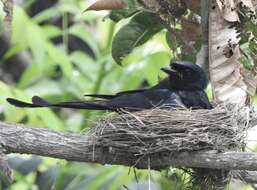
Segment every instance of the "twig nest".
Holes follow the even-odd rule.
[[[98,140],[96,141],[102,146],[110,147],[118,151],[140,156],[141,155],[165,152],[197,151],[200,150],[214,150],[223,151],[242,148],[245,144],[244,142],[250,119],[248,109],[225,105],[219,105],[210,110],[202,109],[197,110],[183,109],[164,109],[158,108],[150,110],[146,110],[130,113],[131,112],[115,113],[103,118],[95,122],[91,131]]]

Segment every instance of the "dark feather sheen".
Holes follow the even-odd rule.
[[[84,101],[74,101],[54,103],[49,102],[37,96],[32,97],[32,103],[25,102],[7,97],[7,101],[11,104],[18,107],[28,107],[32,108],[41,107],[52,107],[65,108],[84,109],[103,110],[118,111],[121,109],[125,109],[129,111],[135,111],[143,109],[149,109],[155,107],[182,107],[200,109],[198,108],[207,109],[211,109],[212,107],[204,90],[207,84],[206,76],[202,69],[198,66],[192,63],[184,61],[175,61],[168,67],[161,69],[170,76],[161,81],[156,85],[147,89],[140,89],[120,92],[114,95],[102,94],[88,94],[84,96],[98,98],[102,100]]]

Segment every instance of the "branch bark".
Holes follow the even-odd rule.
[[[255,171],[236,171],[235,170],[234,175],[232,174],[234,177],[235,178],[236,178],[240,180],[242,180],[248,183],[256,184],[257,182],[257,172]]]
[[[87,134],[67,134],[60,132],[52,131],[48,129],[28,127],[20,124],[12,124],[0,123],[0,144],[6,154],[11,153],[32,154],[51,157],[73,161],[90,162],[95,163],[119,165],[134,166],[141,168],[148,168],[149,162],[149,156],[138,157],[133,155],[129,155],[125,152],[117,152],[111,147],[107,147],[98,144],[97,137]],[[160,154],[150,155],[151,164],[151,168],[158,170],[171,166],[176,167],[194,167],[233,170],[242,170],[257,171],[257,154],[253,153],[227,152],[228,153],[206,152],[202,152],[198,152],[170,153],[168,152]]]
[[[202,39],[202,44],[201,48],[196,57],[197,57],[196,64],[197,64],[203,68],[206,74],[208,79],[209,79],[209,63],[208,61],[209,57],[208,52],[209,54],[209,47],[208,43],[209,35],[209,26],[208,28],[209,22],[209,0],[201,0],[201,21]]]

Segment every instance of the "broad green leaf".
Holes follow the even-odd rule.
[[[27,48],[27,44],[18,43],[20,44],[16,44],[9,48],[6,52],[3,57],[3,60],[6,60],[10,58],[16,54],[26,49]]]
[[[12,39],[12,43],[14,44],[19,43],[24,45],[25,47],[27,43],[27,38],[25,37],[27,33],[26,31],[28,26],[30,25],[30,21],[27,15],[24,10],[17,6],[14,6],[13,16]]]
[[[31,64],[24,72],[21,77],[17,85],[18,85],[19,88],[24,88],[35,81],[36,80],[38,79],[38,76],[40,76],[40,70],[41,72],[39,65],[37,64]]]
[[[44,96],[48,96],[55,95],[55,94],[59,95],[63,93],[64,93],[63,90],[60,85],[60,81],[56,81],[45,78],[42,79],[38,81],[38,82],[34,84],[29,86],[29,87],[25,90],[31,94],[35,95]]]
[[[134,177],[134,175],[132,174],[129,175],[129,170],[125,167],[124,166],[122,173],[123,174],[119,174],[121,175],[117,176],[115,180],[114,179],[112,183],[109,187],[108,190],[114,190],[118,189],[117,190],[121,188],[123,185],[128,183],[132,181],[133,181]]]
[[[92,181],[94,181],[95,178],[96,180],[96,176],[93,174],[89,175],[78,175],[71,181],[70,182],[68,185],[67,183],[65,188],[60,188],[60,190],[80,190],[89,189],[85,187]]]
[[[29,47],[34,59],[34,63],[39,63],[44,59],[45,53],[46,52],[45,49],[46,49],[45,47],[47,40],[43,31],[39,26],[34,24],[35,23],[32,23],[28,25],[26,30],[27,30],[25,38],[27,39],[28,43],[28,47]]]
[[[41,158],[36,156],[33,156],[29,159],[25,159],[21,157],[14,157],[9,159],[8,161],[12,169],[13,169],[19,172],[24,175],[26,175],[32,172],[35,172],[38,168],[41,163],[42,163],[42,159]]]
[[[100,173],[96,176],[95,180],[92,180],[87,187],[88,189],[93,190],[104,189],[108,189],[106,188],[102,188],[105,183],[106,185],[106,182],[110,181],[113,177],[114,176],[118,177],[116,176],[121,173],[123,168],[119,166],[113,166],[111,167],[107,167]]]
[[[36,182],[37,185],[39,190],[48,190],[53,189],[54,184],[58,173],[59,168],[58,166],[54,166],[47,169],[47,170],[43,172],[39,172],[37,173]]]
[[[144,180],[144,181],[137,182],[133,182],[126,187],[129,189],[133,189],[144,190],[148,189],[155,190],[161,190],[160,185],[157,183],[152,181],[151,180],[149,184],[149,182]],[[122,188],[122,190],[127,190],[124,188]]]
[[[82,163],[70,163],[60,168],[60,170],[58,174],[58,176],[55,183],[55,189],[58,190],[62,190],[75,189],[74,186],[75,186],[82,180],[89,177],[90,176],[94,178],[99,172],[98,168],[95,167],[95,165]]]
[[[121,21],[120,20],[131,16],[137,12],[139,11],[139,5],[137,4],[137,0],[125,0],[123,1],[127,3],[127,5],[128,5],[126,9],[118,10],[112,10],[109,16],[109,18],[115,22]]]
[[[97,39],[96,39],[95,35],[93,35],[87,30],[86,30],[85,26],[77,24],[73,25],[69,30],[69,34],[75,35],[76,36],[82,40],[90,46],[90,47],[97,56],[99,50],[98,49],[96,42]]]
[[[41,23],[54,17],[60,16],[61,12],[60,14],[60,10],[59,12],[57,8],[56,10],[56,7],[51,8],[45,9],[45,10],[40,12],[32,18],[33,21],[37,23]]]
[[[97,70],[99,66],[99,64],[96,64],[94,60],[89,56],[83,52],[79,51],[74,51],[70,56],[70,61],[74,63],[78,68],[80,72],[84,74],[85,79],[92,80],[91,76],[95,74],[93,73],[97,72]]]
[[[15,123],[20,121],[25,115],[25,114],[24,110],[18,109],[11,105],[7,103],[6,98],[9,97],[13,97],[13,93],[21,93],[21,92],[15,89],[14,89],[6,84],[0,81],[0,91],[2,92],[0,95],[0,103],[2,108],[4,108],[4,115],[5,121]],[[23,95],[25,94],[23,93],[22,93]]]
[[[48,53],[52,60],[60,66],[64,74],[69,77],[70,75],[71,77],[72,69],[72,64],[70,63],[68,55],[64,52],[50,43],[47,43],[46,46],[47,53]]]
[[[124,26],[118,31],[113,40],[112,49],[112,55],[115,61],[120,65],[124,57],[131,53],[134,48],[143,44],[147,41],[154,35],[159,32],[162,28],[155,16],[151,13],[147,12],[140,12],[134,16],[128,24]]]
[[[62,32],[60,28],[56,26],[52,25],[44,25],[43,27],[42,25],[42,29],[47,38],[49,39],[63,35],[62,34]]]
[[[33,111],[33,114],[37,115],[37,120],[39,120],[39,119],[43,122],[43,126],[50,129],[55,130],[60,130],[58,131],[64,130],[64,124],[62,120],[50,109],[46,108],[42,108],[42,109],[33,110],[28,110],[32,115],[32,111]]]

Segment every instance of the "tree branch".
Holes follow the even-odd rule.
[[[206,74],[208,79],[209,79],[209,64],[208,60],[209,56],[208,57],[209,52],[208,48],[209,48],[208,44],[209,34],[208,36],[209,28],[209,0],[201,0],[201,20],[202,38],[202,43],[201,48],[196,57],[197,57],[196,64],[197,64],[203,68]]]
[[[89,134],[64,134],[66,133],[52,131],[48,129],[28,127],[20,124],[12,124],[0,123],[0,142],[3,149],[4,153],[19,153],[32,154],[51,157],[73,161],[89,162],[105,164],[111,164],[131,166],[135,166],[139,168],[148,168],[148,156],[139,157],[132,155],[128,155],[124,152],[118,152],[111,147],[106,147],[99,144],[96,137]],[[247,170],[252,171],[257,170],[257,154],[253,153],[227,152],[228,153],[206,152],[196,152],[172,153],[167,152],[165,153],[150,155],[151,164],[151,168],[159,170],[170,166],[177,167],[193,167],[234,170]]]
[[[236,171],[232,173],[233,177],[246,182],[249,183],[257,183],[257,172],[255,171]]]

